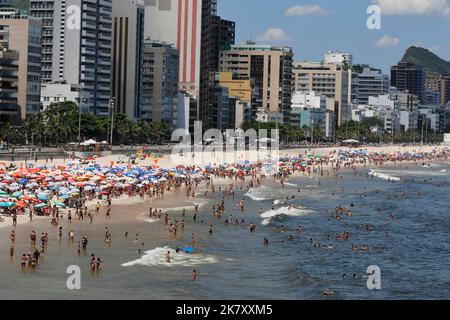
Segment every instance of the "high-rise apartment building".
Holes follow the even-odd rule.
[[[196,96],[198,95],[200,86],[200,75],[202,42],[204,42],[202,30],[205,26],[203,23],[204,12],[208,9],[208,5],[211,0],[145,0],[145,39],[149,38],[152,40],[174,44],[179,51],[180,58],[179,75],[180,89]]]
[[[18,86],[18,102],[20,109],[21,119],[25,119],[28,114],[33,114],[40,111],[40,87],[41,65],[41,21],[23,14],[20,10],[4,8],[0,13],[0,43],[4,49],[16,51],[19,55]]]
[[[364,66],[362,72],[356,74],[357,80],[357,87],[356,102],[359,104],[368,104],[369,96],[374,96],[387,94],[389,90],[389,76],[382,73],[382,70],[380,69],[373,68],[369,66]]]
[[[226,48],[234,42],[234,23],[220,19],[217,15],[217,0],[146,0],[146,11],[145,36],[153,40],[174,44],[179,51],[179,90],[189,94],[196,98],[198,120],[203,121],[203,128],[215,127],[215,121],[211,116],[215,103],[214,76],[219,67],[219,50],[221,46]]]
[[[155,122],[163,122],[173,126],[176,122],[178,88],[179,54],[177,49],[172,45],[150,40],[146,40],[144,45],[142,77],[142,95],[140,108],[142,111],[140,117]]]
[[[114,0],[112,10],[113,37],[112,46],[112,68],[111,95],[115,100],[115,112],[126,114],[130,119],[137,119],[141,117],[140,102],[142,94],[142,71],[144,35],[144,15],[145,9],[143,0]]]
[[[232,72],[236,77],[244,79],[253,79],[257,96],[254,107],[254,112],[261,114],[278,115],[283,118],[284,122],[288,123],[290,112],[292,88],[292,77],[293,55],[292,49],[288,47],[284,47],[257,45],[252,42],[246,42],[241,45],[232,45],[229,50],[220,51],[220,71],[225,72]],[[270,116],[258,118],[274,118]]]
[[[42,40],[41,63],[41,81],[45,83],[52,81],[53,49],[54,39],[53,40],[54,16],[54,8],[55,0],[30,0],[30,15],[40,20],[42,25]]]
[[[349,103],[349,90],[351,78],[349,75],[349,71],[345,70],[340,64],[328,64],[309,62],[301,62],[294,64],[293,72],[293,87],[295,92],[314,91],[319,96],[325,96],[334,100],[334,117],[336,126],[340,126],[346,121],[351,119],[351,109]]]
[[[391,67],[391,86],[396,87],[398,90],[405,91],[407,90],[410,94],[413,94],[417,96],[421,102],[424,102],[424,98],[426,79],[426,74],[423,68],[411,63],[405,62],[401,62],[396,65]]]
[[[0,71],[0,124],[11,123],[13,124],[19,122],[20,118],[20,110],[17,97],[18,93],[18,73],[19,69],[18,65],[19,61],[19,52],[5,50],[0,47]]]
[[[51,27],[45,28],[49,34],[49,41],[52,41],[52,47],[48,46],[45,56],[45,62],[49,67],[51,62],[51,80],[49,76],[49,70],[45,70],[46,81],[57,82],[65,82],[81,86],[88,94],[90,98],[83,103],[82,109],[97,115],[107,115],[109,110],[111,93],[112,37],[112,0],[66,0],[54,1],[53,10],[46,0],[32,0],[30,14],[46,21],[53,20],[53,33],[50,37]],[[40,17],[42,7],[45,12],[45,17]]]
[[[439,101],[441,108],[444,108],[447,103],[450,102],[450,76],[443,76],[439,74],[435,73],[427,73],[426,82],[426,88],[431,91],[439,94],[440,101]]]

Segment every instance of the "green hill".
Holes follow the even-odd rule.
[[[406,50],[405,54],[401,61],[413,63],[424,68],[429,72],[436,73],[443,75],[450,76],[450,62],[443,59],[431,52],[427,49],[419,47],[412,46]]]

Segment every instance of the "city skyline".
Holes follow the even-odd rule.
[[[236,10],[234,1],[220,1],[218,5],[222,16],[236,21],[237,44],[249,39],[262,43],[291,46],[294,50],[294,61],[319,61],[323,59],[323,53],[328,50],[337,50],[353,53],[355,63],[366,63],[382,69],[384,73],[388,73],[391,66],[399,62],[407,48],[414,45],[426,48],[446,60],[450,60],[450,47],[441,40],[446,38],[450,29],[450,6],[447,0],[390,0],[350,0],[334,1],[318,0],[312,1],[288,0],[271,1],[267,0],[247,0],[240,3],[240,10]],[[381,30],[371,30],[367,29],[367,8],[371,5],[379,5],[381,9]],[[419,30],[416,25],[422,26]]]

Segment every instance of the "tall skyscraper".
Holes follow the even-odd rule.
[[[141,117],[154,122],[163,122],[173,126],[176,124],[177,101],[178,93],[178,78],[179,54],[177,49],[173,45],[150,40],[146,40],[144,46],[144,53],[142,74],[142,91],[141,108],[142,112]]]
[[[20,121],[20,110],[17,97],[18,93],[18,73],[19,69],[18,65],[19,61],[19,53],[14,51],[5,50],[0,47],[0,71],[0,124],[10,123],[14,124]]]
[[[36,18],[40,19],[42,26],[42,40],[41,63],[41,81],[45,83],[52,81],[53,49],[53,44],[54,40],[53,38],[54,30],[53,32],[54,24],[54,6],[55,0],[30,0],[30,15]]]
[[[174,44],[179,51],[180,56],[179,75],[180,89],[198,97],[200,84],[200,65],[202,42],[206,41],[202,36],[204,10],[207,8],[206,4],[212,0],[146,0],[145,25],[145,39],[149,38],[152,40]]]
[[[45,62],[49,67],[51,62],[51,81],[47,68],[45,72],[46,81],[59,82],[64,81],[71,84],[81,85],[84,91],[91,97],[83,103],[82,110],[99,115],[107,115],[109,111],[111,87],[112,41],[112,0],[66,0],[54,1],[52,10],[47,0],[32,0],[30,14],[37,17],[41,15],[41,7],[45,12],[45,17],[39,17],[45,21],[53,20],[53,36],[48,38],[53,42],[50,55],[50,45],[46,49]],[[47,32],[52,29],[49,25]]]
[[[41,24],[39,20],[27,16],[17,9],[5,9],[0,11],[0,43],[4,49],[15,51],[19,53],[18,88],[18,102],[20,109],[20,114],[22,119],[26,118],[27,114],[33,114],[40,111],[40,86],[41,64]]]
[[[232,45],[229,50],[220,51],[220,71],[225,72],[233,72],[239,78],[253,80],[257,92],[257,96],[254,102],[254,113],[263,114],[271,114],[284,119],[284,122],[288,123],[291,103],[292,83],[293,52],[291,48],[287,47],[282,47],[258,45],[252,42],[246,42],[240,45]]]
[[[113,20],[112,67],[112,87],[111,94],[115,99],[115,112],[126,114],[130,119],[137,119],[141,117],[140,102],[142,94],[142,67],[143,55],[144,15],[145,9],[143,0],[114,0],[112,11]]]
[[[426,78],[426,74],[423,68],[408,62],[401,62],[396,65],[391,67],[391,86],[395,87],[399,90],[404,91],[408,90],[408,92],[417,96],[422,103],[424,103]]]
[[[145,36],[153,40],[174,44],[179,51],[179,89],[184,92],[196,98],[197,104],[197,120],[203,120],[203,128],[215,127],[215,123],[211,117],[215,97],[214,76],[219,67],[219,47],[227,47],[234,42],[234,22],[222,20],[217,15],[217,0],[146,0],[146,13]]]

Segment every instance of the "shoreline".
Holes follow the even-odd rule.
[[[140,208],[146,206],[145,211],[138,214],[133,218],[139,220],[146,221],[145,216],[148,212],[149,204],[156,202],[159,203],[159,207],[153,207],[153,209],[173,211],[188,206],[167,206],[172,196],[176,193],[180,193],[184,196],[184,188],[182,189],[173,189],[166,194],[163,198],[153,199],[155,198],[146,198],[142,199],[139,195],[128,196],[123,194],[116,198],[112,198],[112,208],[113,212],[118,210],[118,208],[131,206]],[[363,168],[367,168],[370,171],[375,171],[387,167],[396,167],[414,164],[419,166],[419,162],[428,164],[439,163],[444,159],[428,159],[423,161],[407,160],[395,162],[386,162],[381,164],[371,163],[354,163],[349,167],[340,167],[338,172],[342,171],[347,172]],[[313,170],[321,166],[311,165],[312,170],[310,175],[305,171],[296,171],[285,179],[285,183],[294,178],[307,178],[324,179],[336,175],[333,164],[327,164],[322,166],[322,170],[329,173],[327,175],[316,172]],[[244,183],[250,181],[252,176],[245,176],[243,180],[236,180],[230,177],[218,177],[213,179],[215,187],[226,187],[237,182]],[[17,225],[32,225],[35,220],[39,221],[50,220],[51,216],[43,216],[33,215],[33,221],[30,222],[29,217],[24,215],[19,215],[17,218]],[[97,201],[104,206],[107,200],[94,198],[86,201],[86,206],[90,212],[94,212]],[[0,223],[0,230],[13,226],[12,217],[1,216],[5,221]],[[192,208],[196,203],[194,198],[185,198],[183,197],[181,201],[176,203],[188,202],[192,203]],[[68,211],[75,208],[60,209],[60,215],[66,217]],[[264,186],[267,180],[272,178],[269,176],[262,180],[260,187]],[[160,219],[156,219],[152,222],[160,221]],[[390,182],[398,182],[400,181],[394,180]],[[203,180],[202,184],[206,183]],[[382,177],[376,177],[382,179]]]

